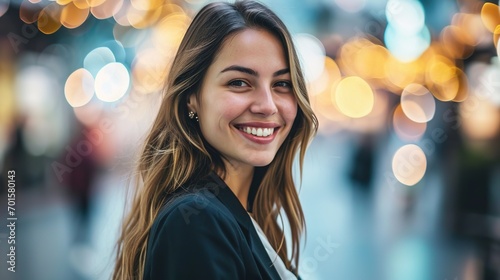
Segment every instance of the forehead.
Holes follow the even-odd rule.
[[[215,59],[211,68],[225,67],[234,64],[252,68],[256,70],[265,68],[273,71],[289,67],[286,58],[284,47],[279,39],[270,32],[263,29],[259,29],[247,28],[228,37],[222,45]]]

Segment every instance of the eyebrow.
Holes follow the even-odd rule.
[[[256,71],[250,68],[245,67],[237,65],[232,65],[222,70],[220,73],[222,73],[230,71],[236,71],[240,72],[254,76],[258,77],[260,75]],[[284,68],[273,73],[273,77],[279,76],[290,72],[290,69],[288,68]]]

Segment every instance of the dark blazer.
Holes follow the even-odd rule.
[[[256,231],[248,214],[237,198],[220,177],[213,173],[206,180],[201,181],[195,186],[191,185],[177,191],[161,210],[155,220],[149,235],[146,258],[144,276],[144,280],[162,280],[173,279],[177,280],[218,279],[228,279],[233,280],[246,279],[250,280],[267,279],[281,279],[272,263]]]

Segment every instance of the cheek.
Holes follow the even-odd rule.
[[[241,114],[242,110],[241,111],[242,105],[237,102],[238,101],[219,98],[220,102],[208,102],[204,104],[203,109],[203,116],[206,118],[207,124],[213,128],[227,126],[227,123],[231,121]]]
[[[282,104],[282,113],[283,117],[287,123],[293,123],[297,114],[298,106],[295,97],[288,97],[290,98],[286,98]]]

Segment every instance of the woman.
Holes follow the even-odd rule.
[[[296,279],[300,236],[304,227],[304,218],[292,176],[292,167],[295,154],[299,152],[301,170],[306,147],[317,129],[317,120],[310,107],[304,80],[290,34],[279,18],[264,5],[251,1],[233,3],[209,3],[195,16],[182,41],[170,71],[159,113],[147,138],[138,166],[142,181],[129,214],[124,223],[118,246],[117,260],[113,279]],[[289,258],[283,230],[282,212],[286,215],[290,227],[292,251]]]

